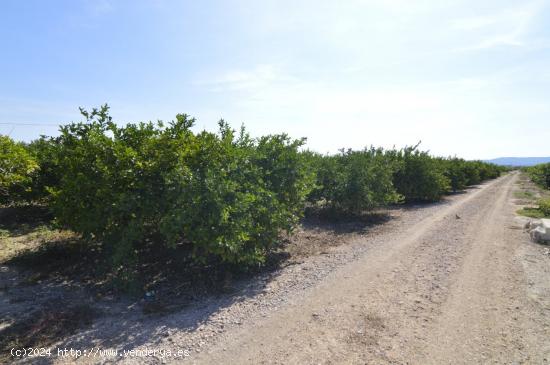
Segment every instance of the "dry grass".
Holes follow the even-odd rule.
[[[55,229],[52,223],[52,217],[47,208],[42,206],[23,206],[21,207],[0,207],[0,263],[5,262],[24,252],[37,250],[45,244],[67,241],[76,238],[75,233]]]

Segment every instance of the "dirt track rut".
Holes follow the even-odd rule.
[[[541,284],[548,280],[548,257],[538,257],[538,247],[529,246],[514,213],[511,194],[518,175],[510,174],[465,195],[411,227],[407,228],[361,258],[333,272],[305,296],[297,299],[267,318],[249,323],[227,332],[214,346],[189,359],[192,363],[209,364],[278,363],[282,364],[383,363],[433,364],[452,363],[523,363],[544,364],[550,357],[550,308],[548,304],[548,288]],[[537,261],[531,265],[526,262],[528,257]]]

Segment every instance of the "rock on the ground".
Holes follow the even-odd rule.
[[[532,241],[534,242],[541,243],[550,242],[550,219],[542,219],[538,222],[531,222],[529,226],[530,231],[529,232]]]

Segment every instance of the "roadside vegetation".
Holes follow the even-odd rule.
[[[467,187],[499,176],[505,169],[492,164],[455,158],[433,157],[418,145],[389,150],[371,147],[360,150],[343,150],[333,155],[324,155],[302,149],[306,140],[291,138],[285,134],[251,137],[243,128],[237,132],[220,120],[218,133],[192,131],[196,120],[182,114],[169,123],[137,123],[120,126],[113,122],[106,105],[90,112],[80,109],[85,121],[62,126],[58,137],[44,137],[27,144],[18,143],[5,136],[0,136],[0,200],[5,209],[38,207],[54,218],[42,224],[42,231],[57,239],[73,242],[78,237],[80,251],[94,251],[94,258],[114,270],[113,277],[128,283],[139,274],[137,263],[154,251],[182,249],[187,253],[182,265],[208,265],[215,262],[247,270],[266,264],[266,257],[282,244],[284,233],[292,234],[307,209],[339,215],[360,216],[394,204],[436,202],[448,194],[460,192]],[[4,246],[15,242],[17,235],[3,226],[0,237]]]
[[[531,182],[535,184],[537,188],[530,190],[523,190],[515,192],[516,198],[524,200],[528,205],[516,212],[521,215],[533,218],[550,218],[550,163],[546,163],[524,168],[522,172],[526,175]]]
[[[546,163],[544,164],[540,164],[530,167],[526,168],[525,171],[529,176],[533,182],[539,186],[544,189],[550,189],[550,163]]]

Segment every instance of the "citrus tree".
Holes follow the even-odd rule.
[[[138,247],[148,238],[156,237],[155,243],[170,246],[185,245],[191,248],[197,260],[203,260],[213,255],[226,261],[248,265],[263,261],[267,252],[278,243],[279,233],[283,230],[292,231],[302,212],[304,200],[311,188],[312,178],[298,150],[304,141],[292,139],[285,135],[274,135],[253,139],[243,130],[237,133],[221,120],[218,133],[192,131],[195,120],[183,114],[177,115],[175,120],[167,124],[141,123],[119,126],[109,117],[108,106],[89,112],[81,110],[87,121],[61,127],[59,158],[60,183],[54,193],[54,209],[59,224],[80,233],[85,237],[102,241],[112,250],[114,262],[124,262],[132,259]]]
[[[22,198],[30,189],[29,185],[31,181],[30,174],[37,168],[37,164],[25,147],[22,143],[18,143],[14,141],[8,136],[0,135],[0,203],[5,204],[20,201]]]

